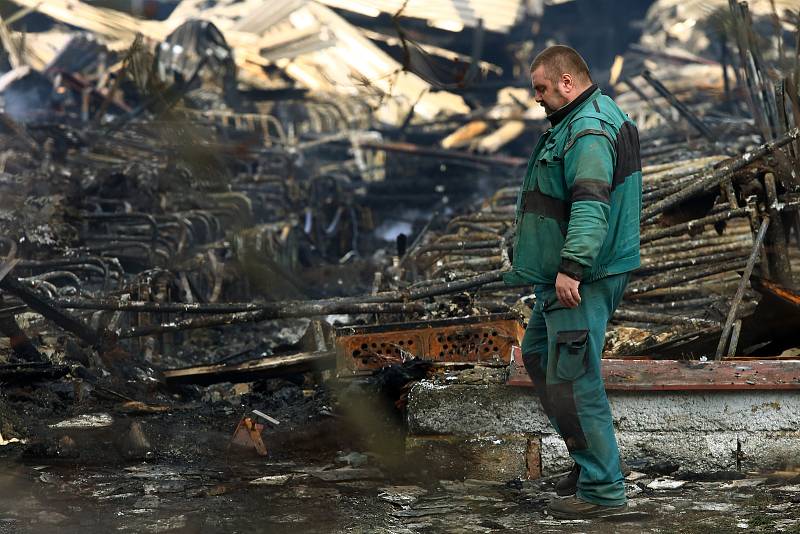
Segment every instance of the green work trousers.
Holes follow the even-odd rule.
[[[619,454],[610,410],[601,373],[600,363],[604,344],[607,324],[622,297],[630,275],[622,273],[579,285],[581,304],[575,308],[566,308],[557,300],[554,285],[535,285],[536,302],[522,342],[522,358],[545,412],[554,428],[564,440],[573,459],[581,468],[577,486],[577,496],[585,501],[602,505],[615,506],[625,503],[625,489],[619,461]]]

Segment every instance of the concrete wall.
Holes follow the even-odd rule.
[[[800,465],[800,391],[754,390],[721,392],[631,392],[609,391],[609,398],[621,452],[627,461],[668,462],[678,465],[681,471],[735,470],[738,466],[743,469],[766,469]],[[554,434],[531,388],[510,387],[500,383],[466,384],[455,383],[443,385],[425,381],[414,385],[409,396],[408,422],[410,439],[418,450],[422,442],[448,436],[450,443],[478,438],[490,439],[496,436],[515,436],[516,450],[522,450],[520,443],[525,440],[540,443],[540,459],[538,467],[528,451],[524,462],[517,458],[514,469],[505,470],[519,472],[522,464],[537,468],[543,477],[569,469],[571,463],[562,440]],[[528,470],[529,476],[537,473],[537,469]]]

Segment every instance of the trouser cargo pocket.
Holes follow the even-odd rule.
[[[566,331],[558,331],[556,339],[556,351],[557,357],[556,374],[559,379],[565,381],[573,381],[577,379],[586,372],[586,353],[588,342],[588,330],[570,330]]]

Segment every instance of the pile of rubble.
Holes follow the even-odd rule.
[[[548,126],[527,88],[527,64],[549,36],[525,33],[538,24],[544,3],[513,1],[515,17],[449,14],[427,24],[401,2],[384,2],[365,14],[343,1],[294,0],[268,10],[259,1],[183,1],[163,20],[147,20],[74,0],[12,0],[16,10],[0,24],[3,55],[0,174],[2,244],[0,332],[7,337],[0,380],[23,385],[67,376],[121,399],[163,402],[170,394],[154,384],[237,382],[336,368],[342,376],[361,375],[420,357],[438,367],[468,363],[507,365],[530,305],[529,288],[507,288],[500,282],[513,238],[517,188],[534,135]],[[607,355],[704,358],[796,356],[792,327],[800,309],[792,275],[800,266],[800,108],[796,43],[791,39],[792,3],[717,4],[713,16],[658,0],[649,10],[642,39],[608,65],[608,87],[640,126],[644,180],[642,262],[609,331]]]

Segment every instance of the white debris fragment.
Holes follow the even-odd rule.
[[[664,477],[653,480],[646,486],[650,489],[658,490],[673,489],[677,489],[682,487],[688,483],[684,480],[676,480],[669,477]]]
[[[289,482],[292,478],[292,474],[288,474],[284,475],[280,475],[266,476],[251,480],[249,483],[252,485],[281,486]]]
[[[643,491],[638,485],[634,484],[625,484],[625,490],[626,496],[627,498],[631,498],[640,493]]]
[[[50,428],[96,428],[109,427],[113,422],[113,418],[109,413],[102,413],[85,414],[53,424],[49,425]]]
[[[776,532],[791,532],[796,531],[797,526],[800,520],[796,519],[781,519],[774,522],[774,528]]]
[[[692,506],[689,510],[698,511],[723,512],[730,512],[735,510],[739,507],[737,505],[729,503],[709,502],[701,502]]]
[[[730,489],[751,487],[755,487],[762,484],[767,480],[764,478],[754,478],[750,479],[733,480],[720,486],[720,489]]]
[[[639,472],[635,471],[631,471],[628,476],[625,477],[625,480],[632,482],[633,482],[646,477],[647,475],[644,473]]]
[[[399,506],[405,508],[411,505],[428,491],[418,486],[393,486],[389,487],[380,488],[378,498],[385,501]]]
[[[4,446],[13,443],[19,443],[23,444],[26,442],[23,440],[21,440],[17,438],[11,438],[7,440],[3,438],[2,434],[0,434],[0,446]]]

